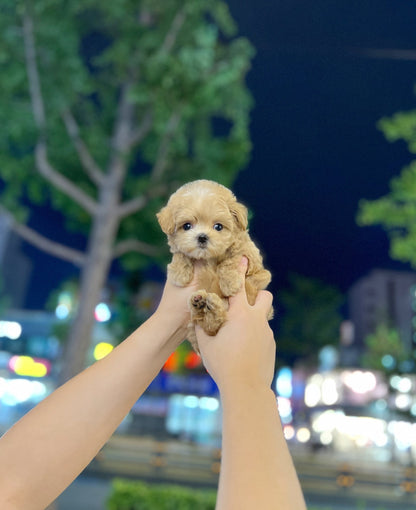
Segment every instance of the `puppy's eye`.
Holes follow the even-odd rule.
[[[213,228],[217,231],[221,231],[223,229],[223,225],[221,223],[218,223],[214,224]]]
[[[191,229],[192,228],[192,224],[188,222],[186,223],[182,226],[183,230],[187,231]]]

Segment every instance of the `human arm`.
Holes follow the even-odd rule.
[[[0,509],[5,510],[42,510],[61,493],[89,463],[109,438],[133,405],[157,374],[168,357],[186,336],[186,325],[189,319],[187,301],[195,285],[180,289],[167,281],[158,310],[140,327],[105,358],[97,362],[59,388],[25,416],[0,439]]]
[[[223,428],[222,461],[216,510],[305,510],[306,508],[299,482],[283,433],[275,396],[270,388],[274,372],[275,344],[267,319],[272,300],[271,294],[264,291],[260,293],[254,306],[248,305],[243,285],[239,293],[231,298],[227,321],[215,337],[206,335],[201,328],[197,328],[197,340],[204,364],[219,387],[223,410]]]

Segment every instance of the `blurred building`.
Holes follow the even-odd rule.
[[[351,288],[348,295],[349,313],[350,319],[353,326],[354,336],[352,344],[353,348],[359,351],[363,349],[365,337],[374,332],[378,324],[383,323],[398,330],[403,341],[410,351],[413,346],[416,329],[416,272],[406,272],[389,270],[375,269],[366,276],[357,281]]]
[[[12,308],[20,308],[24,306],[30,276],[32,269],[32,265],[30,259],[21,251],[22,242],[20,238],[13,232],[10,226],[10,221],[8,217],[0,213],[0,296],[5,297],[8,305]]]

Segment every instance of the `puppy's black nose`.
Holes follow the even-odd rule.
[[[209,238],[208,237],[206,234],[200,234],[197,239],[199,244],[201,245],[205,245],[207,242]]]

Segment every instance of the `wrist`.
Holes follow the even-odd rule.
[[[146,322],[151,328],[155,330],[154,338],[160,349],[166,349],[171,352],[169,354],[175,350],[186,337],[187,333],[187,324],[178,321],[178,317],[168,313],[163,313],[157,310]]]
[[[275,394],[269,385],[262,381],[232,380],[220,385],[219,386],[220,395],[223,402],[231,399],[234,401],[237,399],[241,399],[246,402],[251,399],[257,399],[261,396],[273,396],[275,399]]]

